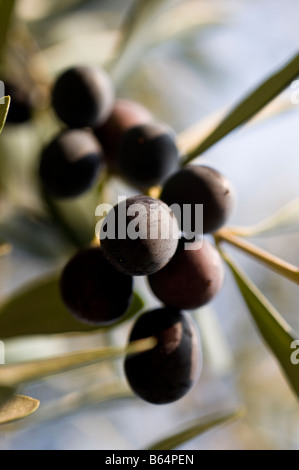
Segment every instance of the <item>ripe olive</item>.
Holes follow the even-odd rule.
[[[100,247],[92,247],[79,251],[66,265],[62,273],[60,281],[60,286],[62,298],[65,304],[75,318],[84,323],[100,326],[110,324],[116,321],[125,313],[129,306],[132,298],[132,293],[133,281],[131,277],[121,273],[111,266],[105,257]]]
[[[179,153],[176,145],[174,133],[166,125],[156,122],[144,124],[136,126],[130,129],[125,133],[121,142],[118,157],[118,165],[123,176],[132,184],[144,189],[162,184],[169,175],[177,170]]]
[[[171,176],[165,183],[160,198],[170,206],[173,204],[178,204],[182,215],[180,228],[188,237],[197,232],[196,223],[196,216],[195,209],[197,204],[203,204],[203,233],[209,233],[213,232],[222,226],[228,219],[231,214],[234,204],[234,193],[230,182],[219,172],[215,169],[204,165],[189,165]],[[191,224],[187,223],[183,208],[184,205],[190,205],[191,211]]]
[[[90,66],[76,66],[65,71],[59,76],[54,85],[52,93],[52,101],[53,107],[57,115],[64,123],[73,128],[93,127],[104,122],[111,113],[114,100],[114,91],[108,75],[103,69]]]
[[[41,181],[46,191],[53,196],[57,198],[66,198],[75,197],[80,195],[92,187],[98,177],[103,164],[102,150],[98,142],[91,132],[83,130],[67,130],[62,132],[43,149],[41,156],[39,170]]]
[[[32,111],[32,105],[30,97],[26,90],[18,84],[11,82],[5,81],[5,94],[11,97],[11,100],[9,110],[6,121],[9,124],[22,124],[27,122],[31,119]]]
[[[186,245],[186,240],[181,239],[176,253],[170,262],[162,269],[148,277],[149,284],[156,297],[165,304],[174,307],[187,310],[198,308],[208,303],[218,294],[222,287],[224,278],[224,268],[222,260],[216,248],[208,241],[204,240],[203,244],[196,242],[192,244],[192,250],[186,248],[190,247],[190,243]]]
[[[171,209],[164,203],[157,199],[141,195],[129,198],[121,202],[112,209],[105,218],[101,228],[100,239],[101,237],[101,245],[109,262],[122,272],[134,276],[144,276],[157,271],[166,265],[175,253],[178,243],[179,234],[177,221]]]
[[[198,380],[201,367],[201,351],[199,334],[193,320],[188,314],[169,307],[165,307],[146,312],[139,317],[134,326],[129,339],[130,342],[142,339],[153,337],[158,341],[154,348],[144,352],[127,355],[124,362],[125,375],[129,384],[136,395],[144,400],[153,404],[167,404],[182,398]]]
[[[107,121],[93,129],[94,133],[99,140],[103,148],[105,158],[107,163],[113,170],[117,170],[117,159],[121,141],[126,131],[136,126],[150,122],[153,118],[148,110],[140,104],[134,101],[125,99],[117,99],[115,102],[111,113]]]

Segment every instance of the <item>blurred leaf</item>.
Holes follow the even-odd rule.
[[[299,230],[299,198],[296,198],[287,204],[267,218],[261,222],[257,224],[250,227],[230,227],[230,230],[236,235],[246,237],[264,236],[264,235],[268,236],[292,232]]]
[[[273,353],[280,364],[295,394],[299,397],[299,379],[298,366],[291,363],[291,357],[292,351],[291,346],[294,341],[298,341],[299,337],[258,289],[252,282],[231,259],[228,255],[221,250],[221,253],[231,270],[242,295],[257,327],[265,342]]]
[[[8,31],[9,29],[11,18],[14,11],[15,4],[15,0],[0,0],[0,60],[1,62],[1,57],[6,40]]]
[[[98,362],[116,359],[121,357],[126,354],[130,354],[145,351],[152,348],[157,344],[155,338],[147,338],[145,339],[136,341],[131,343],[126,347],[116,347],[98,348],[66,354],[48,359],[31,361],[18,364],[4,365],[0,368],[0,385],[9,386],[14,386],[28,382],[33,382],[57,374],[89,365]]]
[[[227,109],[221,109],[207,116],[178,134],[177,139],[177,144],[181,154],[186,155],[190,150],[198,145],[200,135],[200,142],[204,141],[212,132],[221,120],[227,115],[228,111]],[[282,113],[294,109],[294,106],[289,98],[290,97],[283,94],[271,102],[256,115],[251,119],[248,125],[257,125]]]
[[[16,395],[4,404],[0,409],[0,425],[7,424],[17,420],[25,418],[35,412],[38,408],[41,403],[37,400],[26,396],[20,395]]]
[[[4,403],[5,403],[10,399],[11,399],[15,392],[15,388],[8,387],[4,386],[0,386],[0,410]],[[0,367],[0,372],[1,370],[1,365]]]
[[[133,4],[133,6],[126,16],[127,20],[123,28],[123,33],[120,42],[119,48],[116,54],[116,58],[109,68],[109,72],[112,78],[115,87],[118,88],[122,82],[138,62],[144,53],[144,50],[150,40],[152,32],[152,25],[157,17],[168,7],[175,4],[179,0],[136,0]]]
[[[157,20],[153,26],[153,33],[151,34],[149,47],[154,47],[167,41],[177,40],[181,41],[188,36],[192,34],[197,33],[201,30],[207,27],[216,26],[222,24],[228,15],[227,8],[225,5],[214,5],[203,2],[194,1],[188,2],[181,2],[171,10],[171,13],[167,12],[161,15]]]
[[[42,190],[41,195],[48,211],[54,222],[62,231],[68,240],[79,249],[88,246],[93,240],[95,233],[95,212],[98,202],[98,192],[96,188],[79,197],[73,199],[61,200],[51,198]]]
[[[134,399],[134,396],[128,387],[122,384],[119,381],[111,384],[98,384],[91,387],[84,387],[84,390],[77,390],[59,399],[55,399],[53,403],[45,404],[39,412],[38,416],[34,417],[34,425],[44,422],[48,422],[51,420],[56,420],[64,416],[69,415],[87,406],[94,405],[98,406],[110,404],[112,402],[119,400],[130,399]],[[28,425],[27,420],[25,425]]]
[[[27,286],[16,293],[8,300],[0,306],[0,336],[2,339],[21,336],[68,333],[73,332],[85,332],[111,328],[129,319],[136,314],[143,308],[144,304],[138,294],[134,293],[131,305],[123,317],[119,319],[118,323],[102,328],[94,326],[86,325],[76,320],[69,312],[62,302],[60,294],[59,285],[60,271],[38,281],[31,283]]]
[[[231,132],[249,120],[288,86],[292,81],[296,79],[299,73],[299,53],[294,58],[283,67],[274,73],[271,77],[266,80],[252,92],[243,100],[213,129],[209,135],[203,138],[199,137],[197,143],[188,150],[181,163],[185,165],[206,151]]]
[[[150,446],[147,450],[172,450],[194,438],[195,438],[212,429],[219,426],[228,424],[231,422],[244,416],[246,413],[245,408],[239,407],[231,411],[215,413],[198,419],[187,424],[185,429],[173,435]]]
[[[0,135],[4,127],[7,116],[8,113],[11,100],[11,99],[9,96],[3,97],[0,96]],[[3,103],[1,103],[1,99],[3,98],[5,102]]]
[[[67,243],[63,235],[50,219],[33,211],[23,210],[18,209],[18,211],[11,213],[0,221],[0,237],[10,243],[13,247],[26,253],[27,255],[49,259],[58,259],[65,256],[65,254],[69,252],[73,245]]]

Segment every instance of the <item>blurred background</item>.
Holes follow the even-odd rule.
[[[134,2],[123,0],[19,0],[16,4],[16,16],[9,36],[2,72],[19,78],[26,84],[37,107],[36,116],[29,122],[18,126],[7,124],[0,139],[0,170],[1,210],[0,237],[11,242],[14,248],[10,255],[0,260],[0,298],[4,298],[16,289],[64,264],[70,249],[58,230],[47,222],[35,216],[39,203],[35,170],[40,148],[56,130],[57,123],[48,109],[46,83],[71,64],[95,63],[108,68],[116,87],[117,96],[136,100],[147,106],[155,116],[171,125],[178,134],[197,122],[233,105],[250,90],[290,59],[297,52],[299,43],[298,17],[299,5],[296,0],[189,0],[166,1],[154,16],[154,0],[136,27],[131,9]],[[248,414],[237,422],[208,433],[185,444],[181,449],[299,449],[299,415],[297,402],[273,358],[264,345],[252,322],[229,271],[227,271],[224,289],[210,306],[195,313],[203,343],[203,372],[197,385],[185,398],[171,405],[155,407],[135,399],[124,399],[102,403],[99,390],[110,383],[111,376],[122,377],[121,361],[115,365],[93,366],[52,378],[24,388],[23,392],[41,400],[40,410],[31,417],[13,425],[4,427],[0,437],[0,449],[66,449],[136,449],[143,448],[178,429],[187,421],[205,414],[239,405],[247,406]],[[276,100],[273,115],[248,125],[221,141],[201,158],[224,173],[235,187],[238,203],[230,224],[247,226],[259,222],[299,195],[298,123],[299,105],[292,104],[290,88]],[[299,291],[298,287],[231,248],[227,249],[295,330],[299,330]],[[104,344],[108,337],[98,336],[71,338],[60,336],[13,339],[6,343],[6,358],[8,362],[52,356],[74,349]],[[261,246],[299,267],[299,232],[253,240]],[[124,344],[131,326],[127,324],[108,334],[114,343]],[[131,192],[115,179],[107,189],[106,197],[113,201],[119,191]],[[134,34],[120,58],[116,54],[123,29]],[[158,304],[148,292],[146,283],[141,278],[136,285],[149,306]],[[85,214],[92,230],[95,213]],[[74,224],[79,222],[73,209]]]

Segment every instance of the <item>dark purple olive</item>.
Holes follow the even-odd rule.
[[[9,124],[22,124],[30,121],[32,114],[32,105],[30,97],[28,92],[22,87],[18,84],[9,81],[5,81],[5,95],[11,97],[11,100],[9,110],[6,121]]]
[[[165,307],[144,313],[137,320],[134,326],[129,339],[130,342],[152,337],[156,338],[157,344],[154,348],[144,352],[127,355],[124,362],[125,375],[131,388],[136,395],[148,402],[154,404],[167,404],[178,400],[188,393],[199,377],[202,359],[199,335],[196,327],[192,319],[188,314],[169,307]]]
[[[109,264],[100,247],[91,247],[77,253],[66,265],[62,273],[60,281],[60,286],[62,298],[65,304],[76,319],[84,323],[88,324],[101,326],[114,323],[125,314],[132,300],[132,293],[133,281],[132,277],[126,275],[116,270]]]
[[[103,164],[102,150],[96,138],[88,130],[66,130],[60,134],[44,148],[41,157],[39,171],[40,176],[44,189],[52,196],[58,198],[66,198],[77,197],[92,187],[96,182]]]
[[[175,140],[175,136],[168,126],[155,122],[145,124],[136,126],[130,129],[124,134],[120,147],[118,158],[118,165],[121,173],[127,180],[130,183],[144,189],[162,184],[169,175],[178,169],[179,154]]]
[[[108,214],[104,220],[101,229],[100,236],[102,248],[110,263],[116,268],[125,273],[134,276],[144,276],[157,271],[166,265],[175,253],[178,243],[178,239],[179,235],[177,221],[173,213],[168,206],[159,200],[146,196],[135,196],[123,201],[114,207]]]
[[[114,91],[108,75],[103,69],[89,66],[77,66],[67,70],[60,75],[54,86],[52,94],[52,101],[53,107],[57,115],[64,123],[73,128],[93,127],[102,123],[107,119],[112,110],[114,99]]]
[[[108,120],[94,129],[94,133],[99,140],[103,148],[105,157],[107,163],[113,170],[117,170],[117,159],[121,141],[126,131],[127,131],[133,127],[150,122],[153,118],[149,111],[139,103],[129,100],[119,99],[115,101],[114,106]]]
[[[180,228],[189,239],[194,234],[198,234],[197,229],[196,216],[196,205],[203,204],[203,233],[210,233],[215,231],[225,224],[232,212],[234,204],[234,195],[232,187],[228,180],[220,173],[214,169],[204,165],[191,165],[182,169],[170,177],[165,183],[160,198],[170,206],[177,203],[183,215],[183,205],[189,205],[191,212],[190,224],[187,220],[186,211],[182,217]]]
[[[205,240],[202,245],[200,241],[190,244],[185,239],[181,239],[176,253],[170,262],[164,268],[148,277],[149,284],[156,297],[165,304],[177,308],[186,310],[198,308],[208,303],[218,294],[222,287],[224,278],[224,268],[222,260],[217,250],[211,243]],[[186,248],[192,247],[192,250]]]

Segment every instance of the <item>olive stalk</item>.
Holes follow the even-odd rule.
[[[217,245],[221,242],[225,242],[241,250],[267,266],[274,271],[295,283],[299,284],[299,268],[287,262],[263,249],[258,247],[253,244],[248,242],[237,236],[228,228],[222,228],[215,233],[214,238]]]

